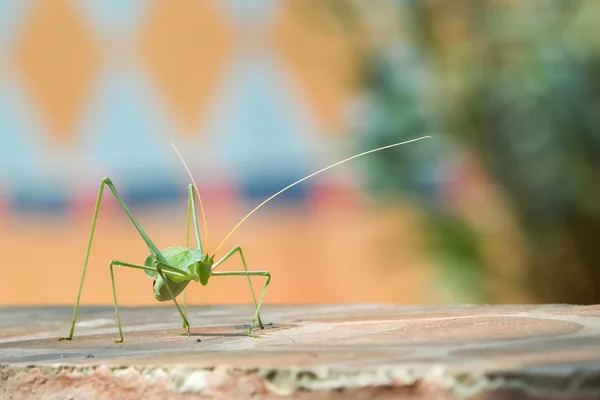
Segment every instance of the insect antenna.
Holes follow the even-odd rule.
[[[239,226],[255,212],[268,202],[287,190],[296,185],[320,173],[339,165],[356,158],[372,153],[386,149],[406,144],[428,138],[432,136],[424,136],[422,137],[381,147],[364,152],[350,157],[326,167],[319,170],[287,186],[265,200],[248,213],[226,236],[216,249],[214,254],[216,254],[231,235],[236,231]]]
[[[194,188],[199,200],[203,222],[205,243],[204,247],[205,251],[205,254],[209,254],[208,249],[208,237],[207,220],[202,200],[196,183],[190,170],[187,165],[182,156],[173,142],[169,137],[168,140],[169,142],[174,149],[185,168],[192,182]]]

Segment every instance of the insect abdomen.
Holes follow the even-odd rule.
[[[190,281],[186,281],[178,283],[171,280],[168,280],[170,288],[173,294],[173,297],[169,292],[167,286],[160,276],[155,279],[153,286],[153,292],[154,296],[159,302],[172,300],[173,298],[178,296],[186,287]]]

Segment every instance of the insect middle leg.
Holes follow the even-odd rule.
[[[265,276],[266,280],[259,300],[255,307],[255,313],[248,332],[248,336],[257,337],[252,334],[256,320],[259,319],[259,310],[262,304],[263,299],[271,279],[271,274],[267,271],[234,271],[230,272],[214,272],[210,275],[215,276],[245,276],[249,278],[251,276]],[[262,325],[260,329],[264,329]]]
[[[213,271],[221,264],[229,258],[236,253],[239,253],[245,271],[249,272],[242,250],[240,246],[236,246],[231,250],[223,257],[214,264],[212,269]],[[253,299],[255,307],[258,309],[257,301],[251,280],[250,275],[246,275],[247,277]],[[258,321],[260,328],[264,329],[260,316],[259,312],[255,317]]]
[[[139,269],[147,270],[159,273],[165,282],[170,293],[172,294],[172,291],[166,278],[164,272],[161,268],[157,266],[156,268],[124,262],[116,260],[112,260],[110,263],[110,269],[111,281],[114,305],[120,339],[115,341],[115,343],[122,343],[124,339],[123,336],[117,299],[116,295],[116,291],[114,277],[113,266],[125,267]],[[178,270],[174,269],[168,273],[175,275],[182,276],[185,276],[179,272],[175,272]],[[189,323],[187,323],[187,319],[181,314],[187,324],[189,335]],[[182,313],[176,301],[175,303],[180,313]]]

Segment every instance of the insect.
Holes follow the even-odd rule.
[[[419,138],[381,147],[352,156],[313,173],[289,185],[265,200],[248,213],[226,236],[211,255],[208,250],[208,233],[206,215],[197,185],[187,165],[175,145],[169,140],[191,179],[192,183],[188,185],[188,200],[186,224],[186,246],[175,246],[159,250],[131,213],[109,177],[102,178],[94,210],[91,229],[82,273],[73,313],[69,336],[58,340],[71,340],[73,337],[82,290],[89,259],[97,219],[104,188],[108,187],[141,236],[150,251],[143,264],[136,264],[112,259],[109,266],[114,304],[119,336],[115,343],[120,343],[124,341],[115,287],[113,267],[123,267],[143,270],[147,276],[153,279],[153,295],[160,302],[172,300],[181,316],[183,327],[190,336],[190,325],[186,316],[185,292],[189,283],[195,281],[206,287],[211,277],[240,276],[247,277],[255,308],[254,315],[248,331],[248,336],[254,337],[253,332],[256,322],[264,330],[259,311],[272,276],[268,271],[252,271],[248,269],[241,246],[236,246],[215,262],[215,256],[230,237],[246,219],[268,202],[290,188],[324,171],[364,155],[431,137],[425,136]],[[244,271],[216,271],[223,263],[234,255],[240,255]],[[259,300],[257,301],[251,280],[251,276],[261,276],[266,278]],[[197,195],[203,220],[205,244],[203,245],[199,231],[195,195]],[[193,222],[197,247],[189,247],[189,234],[190,216]],[[184,291],[184,310],[180,307],[177,298]]]

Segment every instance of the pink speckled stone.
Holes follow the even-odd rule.
[[[286,398],[348,399],[393,398],[422,399],[600,399],[600,316],[598,306],[543,305],[483,306],[459,305],[443,306],[346,305],[277,306],[267,305],[262,312],[265,329],[256,331],[260,338],[248,338],[245,331],[253,310],[248,306],[190,307],[188,312],[193,336],[182,335],[176,310],[172,307],[122,308],[125,342],[121,345],[112,342],[117,336],[112,307],[83,308],[73,341],[56,341],[68,332],[71,308],[0,308],[0,399],[146,399],[248,398],[257,399]]]

